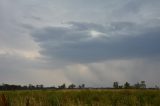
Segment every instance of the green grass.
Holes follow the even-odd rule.
[[[6,106],[160,106],[160,91],[158,90],[39,90],[35,91],[0,91],[0,97],[1,95],[0,102],[0,106],[3,106],[4,104],[4,98],[1,96],[4,94],[6,101]]]

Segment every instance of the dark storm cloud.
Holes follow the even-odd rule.
[[[141,28],[143,26],[139,26],[132,23],[126,22],[119,22],[110,24],[110,26],[94,24],[90,23],[76,23],[72,22],[70,27],[49,27],[42,29],[38,30],[32,34],[36,42],[38,42],[42,50],[40,53],[45,56],[52,58],[56,58],[69,61],[72,62],[93,62],[116,59],[133,58],[147,58],[151,57],[158,56],[160,55],[160,46],[159,48],[160,42],[159,43],[160,37],[160,26],[149,27],[149,26]],[[103,36],[99,35],[97,36],[99,37],[92,38],[92,36],[90,32],[92,30],[103,33]]]

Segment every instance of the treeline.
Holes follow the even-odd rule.
[[[30,84],[27,86],[15,85],[7,84],[4,84],[0,85],[0,90],[27,90],[40,89],[44,89],[43,85],[34,85]]]
[[[124,83],[124,85],[119,85],[119,83],[118,82],[114,82],[113,84],[113,88],[118,89],[123,89],[121,88],[130,89],[146,89],[146,85],[145,81],[140,81],[142,82],[137,82],[136,84],[132,85],[128,82]]]
[[[113,87],[96,87],[98,88],[92,87],[93,88],[89,87],[86,87],[85,84],[83,84],[76,86],[75,84],[71,84],[68,86],[67,87],[65,83],[61,85],[57,86],[59,87],[53,87],[55,86],[51,87],[44,87],[42,84],[38,85],[34,85],[30,84],[26,86],[26,85],[24,86],[18,85],[4,84],[0,85],[0,90],[41,90],[45,89],[43,90],[48,89],[159,89],[159,88],[156,84],[156,86],[151,88],[147,88],[146,85],[145,81],[140,81],[142,82],[137,82],[137,83],[132,85],[128,82],[127,82],[122,85],[119,84],[119,82],[113,82]]]
[[[77,86],[74,84],[70,84],[67,88],[66,84],[63,84],[57,87],[52,86],[54,87],[45,87],[41,84],[42,85],[35,85],[29,84],[28,86],[24,85],[26,86],[17,85],[7,84],[3,84],[1,85],[0,86],[0,90],[35,90],[50,89],[73,89],[77,88],[80,89],[84,89],[85,88],[85,84],[84,84]]]

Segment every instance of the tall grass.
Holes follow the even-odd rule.
[[[160,91],[156,90],[39,90],[36,91],[1,91],[0,94],[0,106],[160,106]]]
[[[9,106],[9,103],[5,95],[3,93],[0,97],[0,106]]]

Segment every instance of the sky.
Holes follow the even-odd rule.
[[[56,86],[64,83],[69,84],[73,83],[78,85],[83,83],[90,87],[111,87],[116,80],[121,84],[123,84],[127,81],[133,84],[145,80],[148,87],[153,87],[156,85],[160,86],[160,40],[160,0],[82,0],[0,0],[0,83],[19,84],[23,85],[32,84],[43,84],[46,86]]]

